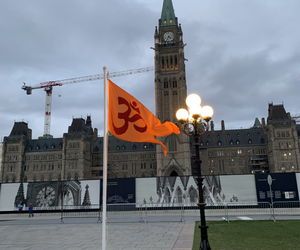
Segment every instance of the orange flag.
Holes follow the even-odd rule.
[[[128,93],[119,87],[108,79],[109,108],[108,109],[108,130],[116,137],[123,140],[134,142],[150,142],[160,144],[163,148],[165,157],[167,153],[167,147],[159,141],[155,139],[155,136],[164,137],[162,136],[167,136],[173,133],[180,134],[179,128],[174,123],[168,122],[161,124],[160,120],[155,116],[141,103]]]

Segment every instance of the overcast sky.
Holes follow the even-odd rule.
[[[21,88],[24,82],[28,85],[35,85],[43,81],[58,80],[89,75],[102,74],[104,65],[111,72],[142,68],[154,65],[154,51],[150,49],[154,44],[154,32],[161,14],[163,0],[112,0],[108,1],[90,0],[86,1],[72,0],[19,0],[9,1],[1,0],[0,5],[0,116],[0,137],[8,136],[15,121],[23,121],[28,123],[33,132],[33,138],[43,135],[44,125],[45,92],[41,89],[32,91],[32,95],[27,95]],[[284,104],[285,109],[293,115],[299,115],[300,39],[299,25],[300,21],[300,0],[187,0],[173,0],[175,14],[182,26],[184,43],[188,43],[185,50],[188,93],[196,92],[201,96],[203,104],[211,105],[215,111],[213,119],[216,130],[221,128],[221,120],[225,120],[226,129],[253,127],[255,118],[268,117],[268,103]],[[94,82],[73,84],[53,88],[51,135],[61,138],[71,124],[73,118],[92,116],[93,127],[99,129],[99,135],[103,136],[103,80]],[[146,73],[112,78],[114,82],[141,101],[148,109],[155,113],[154,92],[154,71]]]

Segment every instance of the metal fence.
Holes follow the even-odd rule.
[[[169,221],[184,221],[192,217],[197,220],[200,219],[199,212],[199,208],[196,203],[181,204],[177,203],[164,203],[160,204],[150,203],[141,204],[133,203],[123,203],[121,204],[107,204],[107,212],[106,216],[108,222],[140,222]],[[208,217],[222,217],[222,219],[229,222],[232,217],[265,216],[275,221],[276,216],[290,215],[295,215],[300,216],[300,202],[278,202],[270,203],[266,202],[232,203],[218,203],[206,204],[205,211],[205,215]],[[61,221],[66,218],[93,218],[97,219],[97,222],[101,222],[102,214],[102,208],[97,204],[87,206],[69,206],[42,208],[34,208],[37,213],[39,210],[60,211],[61,215]]]
[[[97,219],[97,223],[100,222],[102,222],[101,219],[102,218],[101,209],[98,204],[94,204],[90,205],[82,205],[76,206],[70,205],[62,206],[60,207],[61,213],[61,222],[64,222],[64,219],[69,218],[95,218]]]

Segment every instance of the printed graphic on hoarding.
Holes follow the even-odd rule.
[[[257,194],[257,198],[259,202],[271,202],[271,194],[272,196],[273,202],[281,201],[299,201],[296,177],[294,173],[274,173],[270,174],[255,174],[256,190]]]
[[[222,202],[227,203],[237,204],[238,203],[257,203],[257,200],[255,188],[255,180],[254,175],[223,175],[219,177],[221,181],[220,187],[222,187],[221,196],[221,198]]]
[[[0,211],[12,211],[16,210],[19,204],[22,203],[24,209],[26,207],[25,200],[25,195],[27,191],[27,183],[3,183],[5,184],[1,184],[0,197]]]
[[[100,195],[100,180],[84,180],[86,181],[81,181],[81,188],[82,186],[81,196],[82,200],[81,201],[81,205],[88,206],[88,208],[97,208],[99,207]]]
[[[129,203],[135,203],[135,179],[133,178],[129,178],[127,179],[109,179],[107,182],[107,202],[108,204]],[[102,198],[102,194],[101,192],[101,196]]]
[[[0,211],[11,211],[16,210],[19,205],[22,205],[25,211],[31,202],[35,210],[52,209],[61,209],[61,206],[64,206],[64,209],[76,209],[83,205],[87,208],[99,208],[100,186],[100,180],[91,180],[89,181],[72,181],[50,182],[41,182],[19,183],[5,183],[1,185],[0,194]]]
[[[298,189],[298,194],[300,194],[300,173],[296,173],[297,189],[298,187],[297,191]]]
[[[188,206],[197,206],[198,200],[199,195],[197,185],[193,176],[171,177],[142,178],[136,179],[136,195],[138,204],[146,204],[156,206],[162,206],[166,205],[179,206],[183,205]],[[204,199],[208,204],[214,203],[221,202],[221,191],[220,180],[219,176],[205,176],[203,182]]]

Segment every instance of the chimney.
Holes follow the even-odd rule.
[[[27,138],[28,140],[32,140],[32,129],[29,129],[28,127],[27,134]]]
[[[225,134],[225,124],[223,119],[221,122],[221,126],[222,134]]]
[[[210,121],[211,133],[211,135],[214,135],[214,131],[215,133],[214,129],[214,125],[213,121]]]
[[[98,137],[98,129],[96,128],[94,128],[93,137],[93,141],[96,141]]]
[[[262,117],[261,122],[262,127],[265,127],[265,118],[263,118]]]

